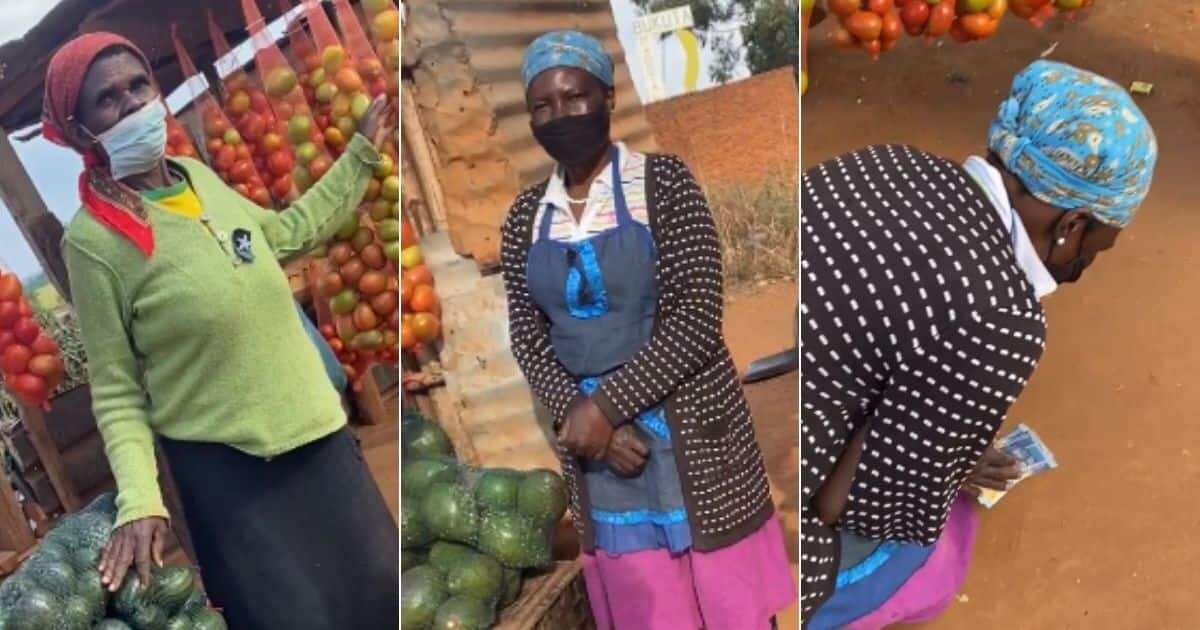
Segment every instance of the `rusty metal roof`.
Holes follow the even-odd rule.
[[[200,68],[210,66],[215,57],[207,32],[206,12],[210,7],[232,43],[247,38],[239,0],[61,0],[41,21],[22,37],[0,45],[0,126],[11,132],[36,123],[40,117],[44,74],[50,58],[57,48],[79,34],[97,31],[111,31],[127,37],[144,51],[154,67],[154,72],[164,92],[168,93],[181,83],[182,78],[170,38],[170,23],[178,23],[181,38]],[[258,0],[259,7],[268,21],[280,16],[278,3],[271,0]]]

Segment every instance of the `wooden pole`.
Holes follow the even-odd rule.
[[[424,129],[420,122],[417,106],[408,83],[402,83],[402,102],[401,117],[403,137],[409,149],[426,203],[433,215],[434,220],[439,229],[446,229],[447,221],[445,197],[439,180],[436,160]]]
[[[25,427],[53,488],[58,495],[61,504],[66,512],[73,512],[81,508],[82,504],[66,470],[61,454],[50,433],[42,410],[20,404],[22,422]]]
[[[19,554],[35,544],[36,540],[34,534],[31,530],[13,490],[7,479],[0,475],[0,552],[8,551]]]
[[[61,253],[60,242],[64,232],[61,223],[48,209],[18,157],[6,133],[0,133],[0,200],[6,205],[14,220],[51,282],[63,297],[69,301],[70,297],[66,270]]]

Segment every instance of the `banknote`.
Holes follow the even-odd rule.
[[[1019,482],[1031,476],[1057,467],[1057,462],[1053,454],[1034,431],[1024,424],[1020,424],[1008,434],[998,439],[994,444],[997,449],[1011,456],[1017,460],[1021,469],[1021,476],[1012,483],[1007,491],[1000,491],[982,488],[978,500],[985,508],[991,508]]]

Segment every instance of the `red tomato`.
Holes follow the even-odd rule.
[[[285,174],[275,179],[271,186],[271,192],[276,199],[283,200],[287,199],[291,192],[293,184],[290,174]]]
[[[36,320],[29,316],[23,316],[18,320],[13,328],[13,332],[18,341],[27,345],[33,343],[41,333],[41,329]]]
[[[232,167],[229,172],[231,181],[235,183],[248,183],[254,177],[255,173],[253,164],[249,160],[243,159],[239,159]]]
[[[177,126],[172,125],[168,127],[168,143],[176,145],[182,145],[188,141],[183,130]]]
[[[237,152],[235,148],[228,145],[223,145],[217,153],[214,159],[213,165],[219,171],[227,171],[233,166],[237,159]]]
[[[331,166],[330,159],[324,156],[321,156],[309,163],[309,172],[314,181],[319,180],[328,170]]]
[[[238,194],[246,198],[250,198],[250,192],[248,186],[245,184],[237,184],[232,187]]]
[[[253,157],[249,148],[245,143],[241,143],[235,148],[237,160],[249,160]]]
[[[29,347],[16,343],[6,348],[2,356],[0,356],[0,365],[5,373],[12,374],[21,374],[25,372],[28,366],[29,361],[33,358],[33,354]]]
[[[18,303],[14,301],[5,301],[0,303],[0,330],[7,330],[12,328],[20,316]]]
[[[0,271],[0,301],[16,301],[22,296],[22,288],[19,279],[14,275]]]
[[[294,113],[294,108],[290,103],[284,102],[280,102],[275,107],[275,113],[281,123],[286,124],[286,121],[292,117]]]
[[[216,155],[224,145],[224,142],[222,138],[209,138],[206,143],[206,148],[210,156],[212,156],[215,160]]]
[[[59,353],[59,347],[53,338],[43,333],[31,344],[31,350],[36,354],[50,354],[55,355]]]
[[[54,378],[61,374],[64,368],[62,361],[57,356],[51,355],[40,354],[34,356],[30,361],[28,365],[28,369],[30,373],[44,378],[49,380]]]
[[[205,123],[205,128],[206,134],[210,137],[223,137],[225,133],[229,128],[229,123],[219,114],[213,113]]]
[[[10,331],[6,330],[4,331],[0,331],[0,357],[6,349],[16,343],[16,339],[14,334]]]
[[[18,311],[21,317],[32,317],[33,313],[32,307],[25,298],[23,295],[18,301]]]
[[[264,135],[263,139],[260,145],[266,154],[279,150],[283,147],[283,139],[281,135],[275,132],[271,132]]]
[[[26,405],[33,406],[40,404],[45,401],[48,391],[47,383],[44,379],[38,376],[30,374],[20,374],[11,382],[10,386],[14,392],[22,396]]]
[[[251,109],[260,114],[266,114],[270,112],[270,105],[266,95],[261,91],[255,90],[250,93]]]
[[[244,139],[252,143],[258,142],[268,130],[268,126],[266,121],[261,115],[251,112],[245,116],[239,130]]]
[[[294,161],[288,153],[283,151],[277,151],[269,155],[267,162],[268,170],[273,174],[277,176],[282,176],[291,172],[294,167]]]
[[[315,117],[315,121],[319,129],[324,129],[328,127],[330,123],[330,119],[328,115],[319,114]]]
[[[265,187],[259,186],[250,189],[250,193],[249,198],[256,204],[264,208],[268,208],[271,206],[272,200],[270,193]]]

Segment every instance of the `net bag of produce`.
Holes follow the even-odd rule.
[[[61,382],[64,374],[64,365],[58,344],[41,326],[16,274],[0,264],[0,377],[6,390],[20,403],[28,407],[49,409],[49,399]]]
[[[266,29],[265,23],[254,0],[241,0],[247,28],[254,43],[256,68],[263,80],[269,102],[282,130],[286,132],[285,139],[293,146],[296,163],[292,172],[292,181],[298,192],[302,193],[327,172],[332,165],[332,159],[325,147],[325,140],[313,117],[313,112],[300,88],[297,75]]]

